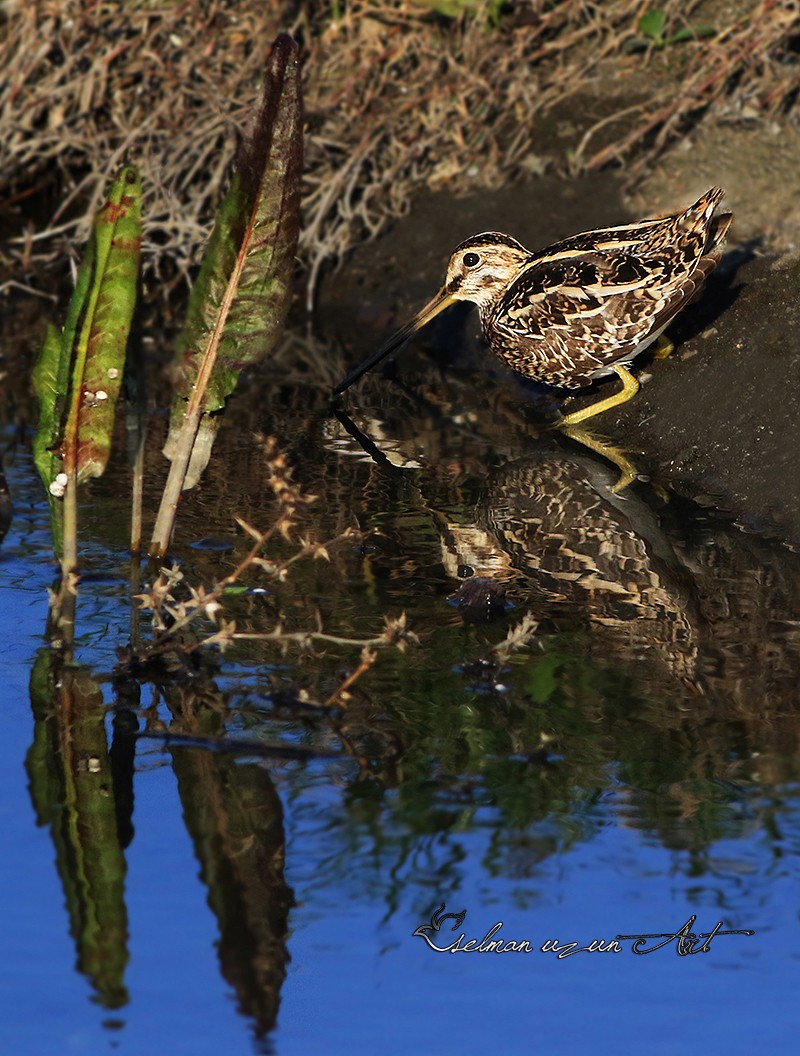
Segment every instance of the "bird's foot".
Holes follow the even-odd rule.
[[[597,401],[582,409],[564,416],[558,424],[562,427],[571,427],[608,410],[627,402],[635,396],[639,390],[639,382],[623,365],[617,364],[613,368],[622,382],[622,389],[607,398]]]
[[[636,467],[619,447],[590,434],[587,430],[571,425],[564,426],[563,421],[560,426],[565,434],[588,449],[602,456],[618,468],[620,474],[616,483],[612,486],[611,491],[616,494],[621,492],[637,479],[638,471]]]
[[[662,334],[657,340],[653,356],[654,359],[661,360],[668,358],[676,349],[674,343]]]

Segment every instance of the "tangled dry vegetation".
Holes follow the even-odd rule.
[[[146,189],[145,268],[165,286],[186,275],[207,233],[237,141],[257,94],[265,53],[279,29],[290,28],[304,48],[307,142],[302,259],[312,291],[323,267],[406,210],[413,192],[421,187],[444,187],[453,192],[501,183],[552,164],[578,168],[652,157],[685,128],[713,112],[748,121],[794,115],[800,83],[798,5],[794,0],[664,0],[651,6],[641,0],[527,0],[500,6],[429,0],[271,0],[185,0],[181,3],[133,0],[5,0],[0,9],[0,252],[7,269],[29,271],[63,255],[64,243],[80,242],[111,173],[123,158],[143,169]],[[542,132],[551,114],[585,92],[602,93],[612,102],[602,120],[573,130],[573,141],[553,145]],[[711,22],[714,35],[659,49],[636,29],[647,7],[658,7],[673,30]],[[437,14],[436,9],[464,9],[455,19]]]

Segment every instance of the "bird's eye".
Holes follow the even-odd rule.
[[[480,255],[474,252],[466,252],[463,257],[463,265],[468,268],[473,268],[480,263]]]

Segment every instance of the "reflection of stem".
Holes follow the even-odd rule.
[[[141,610],[134,600],[141,590],[141,563],[138,555],[135,551],[131,557],[130,591],[131,605],[130,625],[131,647],[135,655],[141,651]]]
[[[324,707],[328,707],[339,701],[340,705],[344,703],[341,699],[342,695],[354,684],[356,680],[372,666],[377,656],[375,652],[371,651],[365,647],[362,651],[359,665],[329,697],[324,703]]]
[[[620,477],[611,490],[615,493],[620,492],[638,478],[638,471],[635,466],[623,453],[619,448],[608,442],[601,440],[584,429],[573,425],[560,426],[563,433],[580,444],[610,461],[620,470]]]
[[[72,659],[72,649],[74,642],[75,621],[77,597],[77,575],[73,572],[63,572],[58,592],[51,603],[51,616],[48,626],[49,638],[58,638],[65,663],[70,663]]]

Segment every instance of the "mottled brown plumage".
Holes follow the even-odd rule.
[[[713,187],[687,210],[667,217],[583,233],[564,240],[534,254],[510,236],[490,231],[463,241],[452,254],[444,287],[411,321],[345,379],[335,390],[338,394],[386,356],[400,348],[411,335],[457,299],[476,303],[485,335],[493,351],[518,372],[537,381],[565,389],[583,388],[601,375],[616,372],[623,382],[623,391],[562,420],[571,425],[634,396],[639,384],[624,366],[654,341],[697,291],[720,259],[715,250],[730,225],[731,213],[713,215],[724,193]]]

